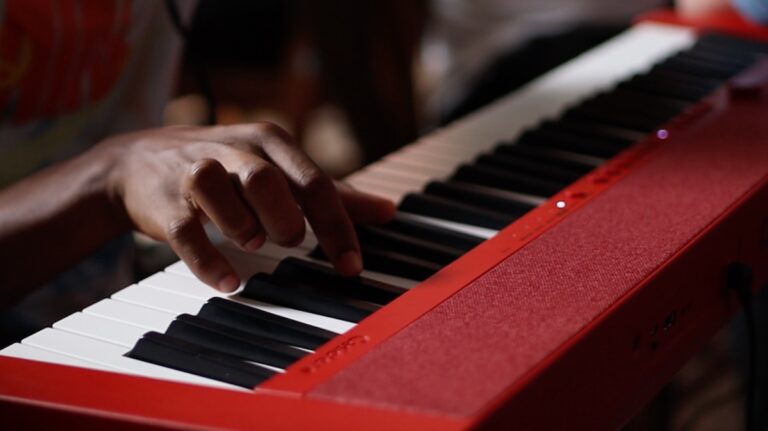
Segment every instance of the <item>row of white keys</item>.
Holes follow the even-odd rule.
[[[470,161],[480,154],[491,149],[501,140],[512,140],[526,129],[549,117],[557,115],[568,106],[613,85],[617,82],[647,68],[661,59],[692,44],[695,38],[693,31],[678,27],[654,24],[640,24],[611,41],[547,74],[524,87],[520,91],[485,108],[387,156],[381,161],[349,177],[349,182],[366,191],[383,195],[399,202],[408,192],[417,192],[432,179],[446,178],[461,164]],[[472,231],[460,224],[424,216],[425,221],[446,227],[459,226],[463,232]],[[408,171],[417,168],[416,174]]]
[[[164,332],[177,316],[172,313],[112,299],[104,299],[84,309],[82,313],[108,318],[117,321],[137,326],[149,331]]]
[[[52,351],[20,343],[14,343],[0,351],[0,355],[18,358],[34,360],[44,362],[81,368],[85,368],[104,371],[119,371],[117,368],[106,365],[88,361],[75,357],[65,355]]]
[[[216,296],[222,296],[221,293],[191,277],[169,274],[165,277],[154,279],[153,286],[141,284],[130,286],[114,294],[113,299],[178,315],[183,314],[196,315],[209,299]],[[237,296],[229,296],[227,299],[256,308],[283,317],[337,333],[343,333],[354,327],[353,323],[277,305],[251,300]]]
[[[147,332],[141,322],[122,322],[108,317],[98,316],[88,313],[79,312],[69,316],[54,324],[54,328],[62,330],[118,345],[130,349],[134,346],[143,335]],[[249,361],[258,366],[274,371],[284,372],[283,369],[265,364]],[[169,328],[170,323],[163,328],[160,328],[156,331],[163,333]]]
[[[398,204],[409,190],[405,190],[367,178],[368,177],[351,176],[344,180],[356,189],[361,191],[388,199]]]
[[[32,335],[22,340],[22,344],[84,361],[88,364],[93,363],[99,367],[88,367],[100,369],[106,367],[114,371],[146,377],[238,390],[238,387],[202,377],[130,358],[125,356],[132,346],[124,346],[100,340],[66,330],[47,328]]]

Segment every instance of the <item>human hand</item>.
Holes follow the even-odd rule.
[[[200,280],[224,292],[235,291],[240,281],[231,265],[207,238],[202,225],[209,219],[228,237],[246,251],[254,251],[261,247],[267,237],[281,246],[295,246],[302,242],[305,232],[305,215],[325,253],[338,272],[347,276],[357,275],[363,268],[353,223],[375,224],[384,223],[392,217],[395,209],[393,202],[357,191],[346,185],[336,184],[326,175],[296,146],[288,133],[269,123],[207,127],[174,127],[148,130],[112,137],[100,145],[108,147],[117,157],[108,181],[109,194],[128,216],[136,229],[158,240],[166,241]]]
[[[694,19],[709,15],[713,13],[720,12],[728,8],[730,4],[730,0],[675,0],[675,6],[677,11],[682,17]]]

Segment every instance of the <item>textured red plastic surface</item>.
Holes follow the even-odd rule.
[[[398,413],[260,393],[237,392],[118,374],[108,373],[5,357],[0,358],[0,430],[39,429],[162,429],[301,430],[321,429],[376,430],[410,429],[447,431],[467,428],[466,423],[435,417]]]
[[[768,170],[768,147],[762,144],[764,102],[726,112],[713,124],[670,139],[668,144],[658,149],[651,159],[621,181],[440,305],[311,392],[312,397],[457,416],[472,416],[568,341],[678,252],[765,177]]]

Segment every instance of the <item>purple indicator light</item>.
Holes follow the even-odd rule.
[[[669,132],[665,129],[659,129],[656,133],[656,135],[658,138],[663,140],[668,138],[669,134]]]

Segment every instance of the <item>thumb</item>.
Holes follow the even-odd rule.
[[[388,222],[394,217],[396,210],[395,204],[390,200],[360,191],[345,183],[341,182],[336,182],[336,187],[344,206],[354,224],[383,224]]]

